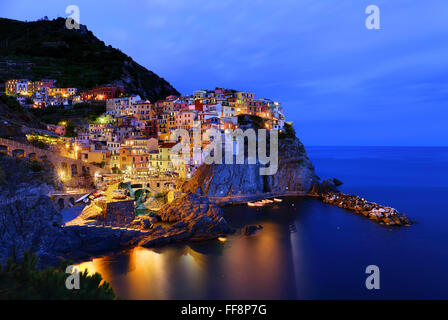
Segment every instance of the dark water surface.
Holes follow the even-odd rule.
[[[100,272],[111,284],[119,297],[131,299],[380,299],[448,299],[448,148],[328,147],[314,147],[307,150],[321,178],[336,177],[344,182],[341,191],[359,195],[376,202],[394,207],[418,223],[408,227],[397,228],[382,226],[356,214],[307,198],[289,198],[280,204],[261,208],[254,208],[243,205],[225,208],[227,220],[235,227],[242,228],[248,224],[263,224],[263,229],[251,237],[244,236],[240,229],[225,242],[213,241],[169,246],[155,250],[139,248],[82,263],[79,267]],[[365,267],[372,264],[380,268],[380,290],[366,290],[365,285]]]

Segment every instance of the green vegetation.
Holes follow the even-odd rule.
[[[60,300],[111,300],[115,298],[114,291],[106,281],[102,283],[102,278],[100,274],[96,273],[91,276],[87,274],[87,271],[80,273],[80,289],[68,290],[65,284],[66,280],[69,275],[65,272],[68,265],[72,263],[68,261],[62,261],[60,265],[56,268],[48,267],[42,270],[37,269],[38,259],[36,255],[25,252],[23,259],[19,262],[9,258],[5,266],[0,266],[0,299],[22,299],[33,300],[37,299]]]
[[[3,186],[7,185],[6,174],[4,170],[2,170],[4,169],[0,167],[0,185],[5,185]]]
[[[22,22],[20,21],[0,18],[0,63],[0,84],[11,78],[27,78],[34,81],[44,78],[56,79],[59,87],[75,87],[81,89],[89,89],[95,86],[118,82],[124,83],[126,92],[139,94],[143,98],[147,98],[154,101],[172,94],[179,94],[168,82],[134,62],[130,57],[100,40],[84,26],[79,29],[68,30],[65,26],[65,18],[60,18],[49,21]],[[124,82],[123,79],[129,77],[130,82]]]
[[[88,122],[96,120],[100,115],[106,111],[106,105],[104,101],[99,101],[97,102],[89,102],[76,104],[72,107],[74,108],[66,109],[62,107],[54,106],[50,106],[46,108],[40,109],[32,109],[31,111],[34,116],[41,121],[47,123],[53,124],[57,124],[62,121],[73,120],[73,122]],[[70,121],[68,121],[67,126],[67,132],[69,129]]]
[[[254,115],[245,114],[242,114],[238,115],[238,124],[243,125],[247,125],[252,124],[255,128],[256,129],[265,129],[265,123],[264,119],[258,116]]]
[[[65,136],[68,137],[75,137],[77,136],[76,131],[76,125],[71,121],[67,121],[66,128],[66,132]]]
[[[296,138],[296,136],[295,131],[292,125],[292,123],[285,122],[283,131],[279,134],[279,139],[292,138]]]
[[[43,141],[38,139],[37,137],[31,137],[28,141],[30,144],[37,148],[44,149],[48,149],[49,147],[49,145]]]
[[[3,188],[15,188],[19,183],[38,184],[45,183],[57,187],[58,183],[57,176],[53,168],[49,165],[35,161],[30,161],[24,158],[13,158],[0,153],[0,191],[1,193]]]
[[[22,129],[22,125],[43,129],[45,128],[34,116],[34,115],[20,105],[16,98],[7,96],[3,94],[0,94],[0,137],[7,139],[13,137],[23,137]]]
[[[72,108],[68,109],[56,106],[52,106],[42,109],[32,109],[31,112],[34,117],[45,123],[56,124],[60,123],[61,121],[66,122],[66,137],[76,137],[76,127],[97,120],[100,115],[106,112],[106,105],[104,101],[93,101],[91,102],[81,103],[75,104]]]
[[[25,110],[22,105],[18,102],[16,98],[8,96],[2,94],[1,96],[0,94],[0,104],[1,104],[5,105],[8,111],[13,112],[17,114],[24,114],[25,112]]]
[[[44,165],[37,161],[32,161],[26,164],[28,165],[28,166],[31,171],[36,172],[40,172],[44,170]]]

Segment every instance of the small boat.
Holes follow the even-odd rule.
[[[221,236],[217,238],[220,242],[226,242],[227,240],[228,239],[224,236]]]
[[[86,203],[90,200],[89,197],[91,194],[92,193],[88,193],[84,195],[78,199],[74,201],[74,205],[81,204],[82,202]]]
[[[275,201],[273,202],[281,202],[284,200],[282,199],[276,198],[272,199]]]
[[[250,206],[254,207],[257,206],[263,206],[264,204],[263,202],[259,201],[255,202],[248,202],[247,205]]]

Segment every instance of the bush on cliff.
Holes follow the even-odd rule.
[[[92,276],[88,275],[86,271],[80,274],[80,289],[67,290],[65,283],[69,274],[65,273],[67,265],[71,264],[67,261],[62,261],[59,267],[55,268],[48,267],[43,270],[38,270],[36,267],[38,260],[37,255],[26,252],[21,263],[9,258],[5,266],[0,266],[0,299],[25,299],[30,300],[34,299],[65,300],[111,300],[115,298],[114,291],[106,281],[102,283],[102,278],[100,274],[96,273]]]
[[[21,184],[29,184],[30,187],[45,183],[54,187],[57,187],[58,183],[58,179],[56,173],[52,167],[36,161],[30,161],[25,158],[15,158],[4,155],[0,153],[0,192],[4,192],[5,187],[13,191]]]
[[[255,115],[245,114],[241,114],[239,115],[238,116],[238,124],[241,126],[247,126],[252,127],[255,129],[265,129],[265,123],[264,119],[260,117]]]
[[[18,102],[16,98],[8,96],[2,94],[1,96],[0,94],[0,103],[5,105],[9,111],[21,114],[23,114],[25,111],[21,104]]]
[[[279,135],[279,139],[281,139],[292,138],[292,139],[296,138],[296,134],[294,129],[291,123],[285,122],[283,129],[283,130]]]

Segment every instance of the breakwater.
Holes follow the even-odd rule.
[[[376,203],[368,201],[358,196],[352,195],[347,195],[340,192],[330,192],[319,195],[319,198],[325,203],[337,206],[341,208],[349,210],[362,215],[374,221],[388,226],[392,225],[399,226],[408,226],[412,223],[405,215],[390,207],[380,205]]]

